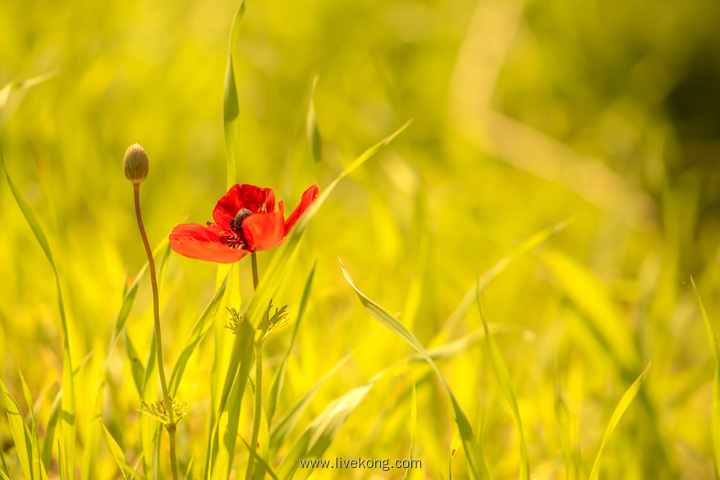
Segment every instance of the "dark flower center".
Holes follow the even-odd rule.
[[[230,230],[226,238],[226,245],[232,248],[238,248],[247,249],[247,241],[242,230],[241,226],[244,219],[254,214],[248,209],[242,208],[230,222]]]

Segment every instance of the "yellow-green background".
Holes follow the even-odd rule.
[[[280,413],[356,346],[359,352],[322,388],[300,424],[304,426],[332,400],[411,352],[396,336],[377,327],[342,278],[337,257],[341,258],[362,290],[405,323],[427,347],[475,279],[535,232],[574,216],[574,221],[539,249],[518,258],[489,285],[484,295],[489,322],[502,324],[496,339],[513,379],[529,449],[532,478],[566,478],[553,398],[556,379],[569,409],[574,446],[588,475],[612,410],[627,387],[649,361],[653,362],[646,384],[606,447],[601,474],[607,478],[713,478],[709,424],[714,363],[689,280],[693,274],[715,326],[718,315],[720,208],[720,5],[716,1],[656,2],[645,0],[575,1],[363,0],[249,1],[234,57],[241,121],[239,181],[272,188],[293,209],[303,190],[316,181],[322,190],[359,152],[413,117],[414,123],[386,150],[342,183],[314,221],[286,290],[274,301],[296,314],[304,280],[315,258],[319,267],[309,310],[290,361]],[[13,93],[0,119],[0,143],[8,170],[45,227],[58,265],[70,317],[73,364],[94,352],[77,376],[79,452],[127,276],[133,277],[145,261],[132,208],[132,189],[120,170],[125,147],[140,141],[150,157],[150,175],[142,187],[143,212],[150,241],[156,245],[176,223],[210,221],[213,205],[226,190],[226,164],[222,117],[223,84],[234,1],[4,1],[0,7],[0,85],[54,71],[59,75],[26,92]],[[17,371],[20,366],[35,396],[48,389],[39,420],[45,421],[62,372],[61,335],[52,272],[3,179],[0,183],[0,374],[25,411]],[[410,442],[410,389],[418,381],[417,456],[425,461],[417,478],[447,478],[448,453],[455,426],[446,394],[423,366],[381,380],[351,417],[324,457],[407,458]],[[507,407],[480,343],[440,365],[484,446],[489,468],[496,478],[515,478],[518,468],[517,439]],[[171,366],[192,326],[215,289],[216,265],[172,255],[161,301],[166,361]],[[209,398],[207,380],[215,346],[211,335],[192,359],[179,396],[196,404],[179,430],[181,465],[195,455],[197,476],[203,461]],[[137,458],[138,403],[122,342],[113,356],[103,418],[133,464]],[[142,356],[148,351],[152,324],[149,284],[144,283],[127,328]],[[321,165],[314,164],[304,130],[309,88],[319,74],[314,106],[325,150]],[[265,365],[272,374],[293,330],[287,327],[270,337]],[[615,349],[629,348],[628,371],[618,372],[619,360],[596,342],[589,325],[599,326]],[[452,331],[451,341],[481,327],[475,307]],[[103,440],[99,462],[107,479],[119,474]],[[397,478],[397,472],[345,471],[346,478]],[[0,435],[7,458],[12,458],[11,437],[3,416]],[[251,294],[248,260],[242,261],[244,298]],[[462,452],[452,466],[458,479],[467,475]],[[274,252],[259,254],[261,276]],[[339,478],[318,470],[316,478]]]

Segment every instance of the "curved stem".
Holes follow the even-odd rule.
[[[138,225],[150,267],[151,281],[153,300],[154,327],[155,331],[156,350],[158,369],[165,406],[167,411],[169,424],[167,427],[170,439],[170,450],[172,474],[175,480],[180,480],[178,473],[177,459],[175,449],[175,429],[174,414],[167,386],[163,361],[161,328],[159,314],[159,298],[156,271],[153,255],[147,237],[142,219],[140,206],[139,185],[134,185],[134,200],[136,216]]]

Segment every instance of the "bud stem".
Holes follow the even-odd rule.
[[[175,444],[175,433],[176,427],[174,419],[174,414],[171,401],[169,396],[165,374],[163,361],[161,328],[159,314],[159,299],[158,288],[155,265],[151,248],[148,241],[143,222],[140,207],[139,184],[134,184],[134,200],[136,216],[138,225],[150,267],[151,282],[153,297],[153,310],[158,369],[160,381],[169,423],[167,427],[170,443],[170,451],[172,474],[174,480],[180,480],[178,472],[178,465]]]

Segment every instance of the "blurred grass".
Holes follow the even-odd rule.
[[[527,445],[531,478],[566,478],[566,467],[587,477],[618,399],[650,359],[654,367],[603,450],[600,478],[712,478],[714,474],[710,429],[715,361],[689,279],[692,273],[714,328],[720,307],[720,119],[719,4],[713,0],[666,3],[632,0],[597,3],[527,0],[378,1],[350,2],[248,2],[233,58],[238,92],[238,181],[273,187],[292,209],[307,186],[318,181],[322,190],[359,152],[413,117],[414,125],[337,188],[309,228],[292,275],[275,299],[296,318],[307,274],[317,257],[313,292],[291,354],[275,417],[279,418],[376,327],[344,281],[335,259],[340,256],[368,295],[404,323],[423,345],[429,346],[478,277],[536,233],[575,214],[576,220],[533,252],[518,256],[487,286],[484,297],[488,318],[509,327],[493,337],[513,385]],[[97,387],[125,290],[145,262],[134,222],[130,187],[120,171],[122,153],[131,142],[142,142],[150,157],[150,174],[143,186],[144,217],[151,243],[156,245],[177,222],[210,220],[212,207],[226,188],[226,150],[223,134],[223,87],[235,1],[25,2],[5,0],[0,18],[0,86],[59,70],[59,75],[26,91],[13,91],[0,117],[0,142],[9,172],[49,237],[66,305],[74,364],[94,352],[75,378],[80,459]],[[0,185],[0,376],[15,399],[22,398],[18,364],[34,398],[49,391],[35,413],[38,426],[47,424],[62,375],[62,334],[52,271],[4,181]],[[447,478],[448,454],[456,429],[451,405],[426,366],[411,362],[401,373],[378,380],[338,433],[323,457],[407,458],[410,445],[409,413],[416,402],[418,417],[413,450],[424,462],[420,478]],[[518,440],[488,359],[478,343],[437,363],[477,434],[492,478],[515,478],[519,469]],[[161,301],[167,364],[174,365],[193,326],[215,292],[216,266],[171,255]],[[411,352],[389,332],[381,331],[320,386],[289,439],[289,443],[332,402]],[[214,357],[213,342],[200,342],[185,372],[177,397],[196,403],[179,427],[181,469],[202,470],[211,407],[208,374]],[[109,356],[103,423],[133,466],[140,455],[138,399],[131,365],[121,348]],[[143,279],[125,328],[142,363],[148,358],[152,323],[149,283]],[[270,376],[282,364],[293,326],[268,338],[265,364]],[[308,97],[315,74],[314,117],[322,139],[322,162],[317,164],[307,138]],[[478,312],[471,309],[446,332],[450,342],[483,328]],[[8,418],[0,415],[0,438],[6,463],[17,466]],[[119,474],[110,447],[100,441],[98,467],[109,480]],[[240,288],[245,300],[252,294],[249,266],[240,261]],[[465,478],[468,467],[462,449],[452,461],[453,477]],[[244,408],[240,432],[248,438],[251,408]],[[261,276],[276,252],[259,255]],[[347,474],[366,479],[379,472],[358,470]],[[56,444],[48,475],[57,475]],[[316,471],[315,478],[334,478],[331,471]],[[248,455],[239,441],[239,463]],[[227,321],[222,308],[215,322]]]

